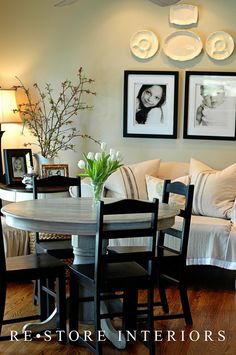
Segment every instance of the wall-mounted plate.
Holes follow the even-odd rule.
[[[214,59],[219,60],[223,60],[227,58],[233,53],[234,49],[234,41],[231,35],[223,31],[216,31],[218,32],[214,32],[209,35],[206,41],[206,51],[209,56]]]
[[[165,38],[163,46],[163,50],[166,55],[170,58],[174,60],[181,61],[185,61],[190,60],[196,57],[201,53],[203,45],[201,39],[198,35],[190,31],[186,31],[177,31],[172,33]]]
[[[153,1],[152,2],[164,7],[165,6],[173,5],[174,4],[180,1],[181,0],[151,0],[149,1]]]
[[[198,19],[198,7],[193,5],[187,4],[178,4],[180,5],[171,6],[170,8],[169,19],[170,23],[178,25],[188,25],[197,23]]]
[[[152,31],[146,30],[142,30],[133,34],[133,35],[130,40],[130,48],[132,53],[137,57],[143,59],[147,59],[153,56],[157,52],[159,44],[158,40],[156,36]]]

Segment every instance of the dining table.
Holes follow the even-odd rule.
[[[37,232],[67,234],[72,236],[71,240],[73,248],[74,257],[73,264],[82,264],[94,262],[95,246],[95,239],[97,220],[96,221],[97,211],[94,205],[92,198],[83,197],[79,198],[64,197],[62,198],[52,198],[22,201],[9,204],[1,208],[2,215],[5,215],[7,224],[12,227],[28,231]],[[112,223],[112,226],[120,230],[128,225],[131,227],[138,224],[143,227],[148,219],[148,215],[143,214],[142,216],[134,214],[132,215],[110,215],[104,223]],[[158,217],[158,230],[162,230],[170,227],[174,224],[176,215],[180,212],[178,208],[167,204],[160,203]],[[121,349],[125,347],[126,343],[125,338],[117,339],[117,333],[109,319],[102,319],[102,327],[107,337],[116,347]],[[24,330],[41,331],[47,329],[56,329],[56,309],[48,319],[39,323],[31,323],[24,326]],[[88,309],[84,311],[83,317],[86,323],[91,322],[91,307],[87,307]],[[118,200],[113,198],[104,198],[104,203],[110,203]],[[102,312],[106,312],[106,305],[104,301]],[[87,293],[86,289],[81,292]]]

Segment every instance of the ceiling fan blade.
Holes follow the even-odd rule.
[[[152,1],[154,3],[164,7],[165,6],[169,6],[179,2],[181,0],[149,0]]]
[[[79,0],[62,0],[58,2],[53,6],[57,7],[61,7],[71,5]]]

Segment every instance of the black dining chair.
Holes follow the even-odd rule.
[[[194,192],[194,185],[186,185],[180,182],[172,182],[169,180],[165,180],[163,190],[163,196],[162,203],[169,203],[170,194],[175,194],[184,196],[185,200],[184,207],[180,209],[178,220],[174,226],[165,230],[161,230],[158,237],[157,246],[156,266],[159,290],[162,308],[166,314],[162,315],[158,315],[153,318],[158,319],[169,319],[184,318],[187,325],[192,325],[192,317],[188,298],[186,277],[187,269],[186,263],[191,217],[193,196]],[[173,283],[177,285],[179,289],[182,308],[182,312],[169,314],[169,308],[165,291],[167,283]],[[171,238],[171,245],[175,241],[174,245],[179,244],[175,248],[168,246],[167,238]]]
[[[155,264],[156,273],[155,277],[157,281],[156,283],[158,287],[160,296],[160,301],[154,301],[154,307],[159,307],[160,305],[165,313],[153,316],[155,320],[175,319],[184,318],[187,325],[192,325],[192,318],[188,299],[186,277],[186,263],[188,243],[191,219],[192,205],[194,189],[194,185],[186,185],[180,182],[172,182],[169,180],[164,180],[162,203],[170,203],[169,198],[170,194],[176,194],[184,197],[184,205],[180,210],[178,217],[179,221],[171,228],[159,231],[157,241]],[[166,288],[168,283],[172,283],[179,286],[180,297],[182,308],[182,312],[178,313],[169,313],[169,307],[166,295]],[[113,247],[108,247],[109,254],[126,252],[135,253],[149,249],[145,246],[134,246],[130,247],[124,246]],[[171,244],[178,245],[175,249],[169,246],[167,240],[171,238]],[[141,303],[139,307],[145,307],[146,303]]]
[[[65,278],[65,266],[59,259],[47,254],[35,254],[5,258],[5,252],[2,232],[1,217],[0,218],[0,334],[2,334],[2,327],[7,324],[11,324],[33,320],[37,320],[44,321],[47,317],[47,300],[49,296],[54,299],[54,308],[57,307],[57,329],[64,331],[62,341],[66,342],[66,301]],[[33,280],[40,281],[41,285],[39,294],[38,295],[38,315],[29,315],[7,319],[4,318],[4,314],[7,294],[6,294],[8,282],[16,282],[27,281],[31,282]],[[47,279],[57,286],[51,290],[44,286]],[[6,335],[0,335],[0,340],[10,340],[12,336],[8,334]],[[20,313],[15,309],[17,305],[15,302],[12,306],[16,315]],[[18,338],[25,337],[24,333],[16,335]]]
[[[153,318],[154,263],[158,212],[158,199],[153,202],[126,199],[111,203],[106,203],[99,201],[97,208],[97,226],[95,248],[95,262],[91,264],[70,265],[70,330],[78,330],[78,302],[83,302],[92,301],[94,305],[95,343],[92,343],[80,335],[79,340],[91,350],[97,354],[102,354],[102,344],[98,339],[98,332],[101,331],[101,320],[107,318],[111,318],[119,316],[123,318],[123,330],[135,331],[136,327],[136,319],[138,315],[145,313],[147,320],[147,327],[150,332],[149,340],[143,343],[149,347],[150,354],[155,354]],[[115,238],[135,238],[140,237],[150,237],[152,246],[151,250],[145,252],[114,254],[108,254],[104,249],[104,244]],[[121,311],[115,311],[109,310],[105,315],[101,310],[101,301],[119,297],[123,299],[123,306]],[[137,311],[138,290],[145,289],[148,293],[148,302],[147,309]],[[90,288],[95,296],[85,298],[81,297],[79,291],[79,285]],[[144,269],[137,261],[145,260],[149,265],[148,270]],[[123,219],[132,218],[136,218],[132,223],[122,223]],[[143,218],[145,213],[145,223],[140,223],[137,218]],[[109,222],[112,215],[113,222]],[[115,294],[116,290],[122,294]]]
[[[40,237],[40,233],[37,232],[35,236],[35,247],[37,253],[47,253],[60,259],[69,259],[73,258],[73,249],[71,243],[71,238],[68,234],[67,236],[58,234],[50,235],[46,238],[42,239]],[[77,187],[77,197],[81,197],[81,181],[80,177],[75,178],[55,175],[44,178],[38,179],[34,176],[33,183],[33,195],[34,199],[38,199],[38,195],[43,187],[45,194],[51,194],[55,196],[56,188],[68,188],[68,190],[71,185]],[[63,206],[60,207],[63,208]]]
[[[41,235],[40,231],[35,233],[35,249],[36,253],[46,253],[55,257],[62,260],[66,260],[66,263],[74,257],[73,252],[73,248],[71,244],[71,235],[61,235],[57,233],[51,234],[44,233],[44,236],[41,240]],[[34,176],[33,181],[33,198],[38,200],[38,196],[41,190],[48,195],[52,194],[53,197],[57,191],[64,188],[69,189],[70,186],[76,186],[76,191],[75,193],[77,197],[81,197],[81,181],[80,177],[75,178],[55,175],[44,178],[38,179]],[[47,305],[47,311],[48,315],[53,311],[54,305],[51,298],[48,298]],[[33,304],[36,305],[37,303],[38,285],[40,288],[40,282],[35,284],[35,288],[33,296]],[[47,280],[48,287],[52,289],[52,284],[51,286]]]

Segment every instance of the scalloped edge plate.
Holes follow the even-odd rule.
[[[198,7],[194,5],[186,4],[181,4],[173,6],[170,7],[169,18],[170,23],[178,25],[188,25],[197,23],[198,19]]]
[[[215,31],[217,32],[212,32],[207,38],[205,47],[206,49],[207,54],[212,58],[216,60],[223,60],[227,58],[233,53],[234,49],[234,41],[231,35],[226,32],[222,31]]]
[[[201,39],[198,35],[191,31],[180,30],[182,31],[177,31],[173,32],[166,37],[163,44],[163,50],[166,55],[170,58],[174,60],[181,61],[185,61],[190,60],[198,56],[201,52],[203,47]]]
[[[155,55],[157,51],[159,46],[159,42],[157,37],[152,31],[146,30],[141,30],[136,32],[132,35],[132,36],[130,40],[130,48],[132,53],[137,57],[142,59],[146,59],[150,58]]]

